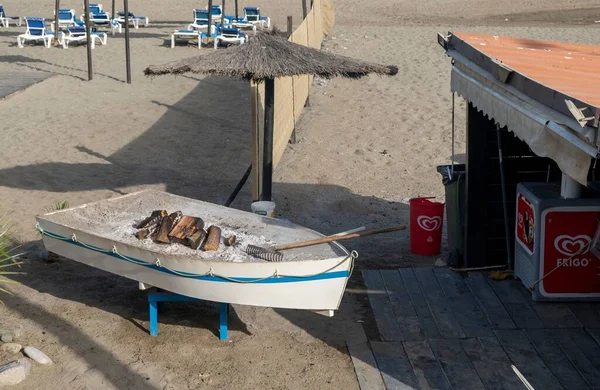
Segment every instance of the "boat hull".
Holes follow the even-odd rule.
[[[234,262],[191,259],[161,254],[119,242],[55,222],[45,216],[39,216],[38,222],[47,250],[87,265],[175,293],[204,300],[265,307],[301,309],[319,311],[337,310],[353,267],[353,257],[342,247],[335,242],[331,258],[282,262]],[[322,235],[309,231],[317,237]],[[296,227],[305,231],[310,230],[300,227]]]

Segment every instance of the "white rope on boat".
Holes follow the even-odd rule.
[[[119,252],[114,244],[112,250],[107,250],[87,244],[77,239],[74,233],[71,238],[63,237],[46,231],[37,223],[36,228],[41,234],[59,240],[68,242],[70,241],[78,244],[88,249],[109,255],[115,255],[128,262],[145,267],[150,267],[155,266],[159,268],[163,268],[172,273],[179,276],[188,278],[211,277],[218,278],[232,282],[245,284],[250,283],[258,283],[269,279],[286,278],[291,278],[304,279],[316,277],[327,273],[337,268],[350,259],[351,263],[349,269],[349,276],[352,274],[355,261],[358,257],[358,253],[353,251],[341,261],[333,266],[323,271],[308,275],[290,275],[280,274],[277,268],[272,274],[262,278],[244,280],[233,278],[224,275],[214,274],[212,267],[204,274],[197,274],[180,271],[171,268],[161,263],[160,259],[157,258],[154,264],[127,257]]]

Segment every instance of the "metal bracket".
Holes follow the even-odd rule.
[[[439,45],[443,47],[446,52],[448,49],[448,36],[443,36],[442,34],[438,33],[437,34],[437,40]]]
[[[587,110],[589,108],[587,107],[578,108],[571,100],[565,99],[565,104],[566,102],[567,107],[573,116],[577,121],[580,125],[581,127],[585,127],[589,121],[595,120],[597,116],[587,117],[583,114],[583,111]]]
[[[493,63],[496,65],[493,70],[492,72],[494,77],[501,82],[505,84],[508,80],[510,76],[513,72],[513,70],[504,64],[495,60],[492,59]]]

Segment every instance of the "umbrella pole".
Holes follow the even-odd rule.
[[[127,83],[131,85],[131,74],[130,51],[130,47],[129,24],[129,17],[128,0],[124,0],[125,27],[125,38],[126,60],[126,73]]]
[[[226,0],[222,0],[222,11],[221,26],[225,25],[224,24],[225,18],[225,9]]]
[[[273,165],[274,113],[274,79],[265,79],[265,104],[264,119],[263,158],[263,170],[262,187],[260,196],[260,200],[265,201],[272,201],[272,183]]]
[[[86,31],[87,49],[88,74],[88,79],[90,82],[93,78],[92,57],[91,49],[92,51],[91,44],[91,32],[89,16],[89,0],[84,0],[85,24]]]
[[[208,17],[207,36],[207,43],[211,42],[210,41],[211,36],[212,16],[212,8],[213,2],[212,0],[208,0]]]
[[[59,37],[58,35],[60,30],[59,25],[59,15],[58,15],[60,4],[60,0],[56,0],[55,3],[55,10],[54,27],[54,31],[55,45],[59,46],[58,45],[58,41]]]
[[[239,15],[238,0],[235,0],[235,12],[236,22],[239,18]]]
[[[111,12],[112,19],[115,19],[116,14],[115,13],[115,0],[112,0],[112,14]]]

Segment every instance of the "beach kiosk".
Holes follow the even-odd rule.
[[[534,299],[598,298],[600,294],[600,278],[597,271],[600,262],[591,251],[600,216],[600,197],[595,190],[599,176],[596,167],[600,144],[598,127],[600,110],[600,46],[582,45],[464,33],[450,33],[446,36],[438,35],[438,42],[452,59],[451,90],[467,102],[466,124],[467,135],[462,267],[478,267],[509,264],[525,285],[534,291]]]

